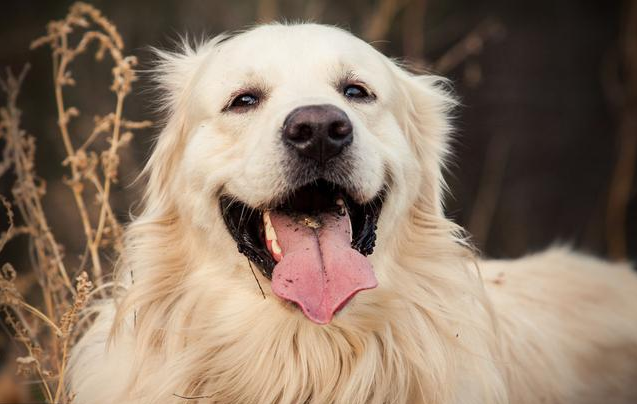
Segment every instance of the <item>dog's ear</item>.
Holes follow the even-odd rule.
[[[230,36],[224,33],[211,39],[202,38],[194,40],[187,36],[180,37],[174,41],[175,50],[168,50],[156,48],[149,48],[154,57],[151,69],[149,70],[152,80],[160,92],[160,97],[158,107],[169,112],[174,112],[183,103],[188,101],[185,95],[189,92],[198,72],[204,66],[204,60],[210,54],[210,50]]]
[[[184,148],[186,135],[188,131],[188,116],[190,95],[198,77],[211,53],[210,50],[229,37],[226,33],[209,40],[200,39],[194,43],[186,37],[180,38],[176,43],[176,51],[168,51],[155,48],[151,49],[156,58],[149,72],[160,94],[157,104],[159,112],[165,116],[164,128],[158,136],[151,156],[142,174],[148,177],[148,184],[146,192],[146,200],[161,204],[169,190],[171,174],[175,172],[176,164]]]
[[[456,107],[458,103],[451,93],[447,79],[432,75],[415,75],[396,65],[392,66],[397,77],[400,102],[399,107],[395,112],[403,131],[407,136],[420,167],[423,179],[419,192],[419,203],[424,204],[426,210],[439,216],[443,216],[443,196],[447,188],[442,174],[444,166],[450,155],[450,138],[452,130],[451,119],[451,111]]]

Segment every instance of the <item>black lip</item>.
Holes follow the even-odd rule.
[[[265,245],[263,233],[263,210],[270,209],[311,213],[326,209],[327,201],[333,201],[335,196],[340,195],[345,199],[353,230],[352,247],[365,256],[372,254],[375,247],[377,224],[387,190],[384,186],[373,199],[362,204],[356,203],[343,188],[333,183],[323,180],[318,180],[297,189],[282,198],[284,202],[274,206],[267,206],[261,209],[251,207],[231,195],[223,194],[219,199],[219,204],[223,219],[229,232],[237,244],[238,251],[244,255],[257,266],[263,275],[270,280],[276,263]]]

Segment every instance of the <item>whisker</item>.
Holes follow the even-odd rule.
[[[248,263],[255,280],[260,290],[264,300],[266,299],[266,297],[262,287],[259,280],[258,279],[252,265],[251,261],[248,258]]]

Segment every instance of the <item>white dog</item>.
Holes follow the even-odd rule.
[[[129,226],[117,279],[123,288],[112,300],[93,305],[100,315],[72,353],[69,388],[76,404],[201,402],[205,403],[466,403],[637,403],[637,277],[626,264],[610,264],[559,248],[517,261],[479,261],[462,237],[460,229],[443,216],[441,167],[448,152],[448,112],[454,102],[438,77],[412,75],[359,39],[339,29],[318,25],[265,25],[234,36],[222,36],[176,54],[161,52],[158,73],[169,118],[147,166],[148,183],[143,213]]]

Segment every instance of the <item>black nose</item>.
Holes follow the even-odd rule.
[[[343,149],[353,142],[352,125],[345,112],[332,105],[312,105],[296,108],[286,117],[283,127],[283,140],[301,155],[314,160],[322,164],[341,153]]]

